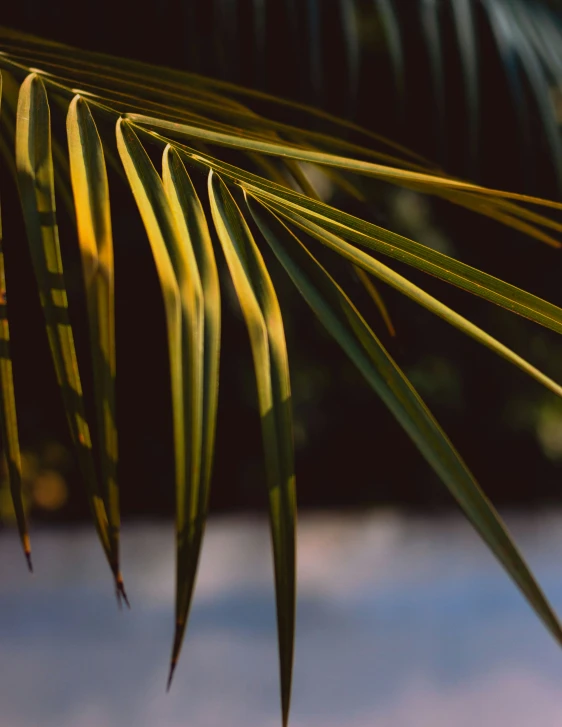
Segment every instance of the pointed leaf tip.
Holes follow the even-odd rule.
[[[177,664],[177,660],[173,659],[171,663],[166,687],[166,692],[168,693],[170,691],[173,678]]]
[[[126,592],[121,574],[116,577],[115,582],[116,596],[119,608],[120,610],[122,607],[122,603],[124,602],[130,611],[130,603]]]

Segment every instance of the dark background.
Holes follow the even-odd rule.
[[[223,0],[89,3],[25,0],[2,10],[1,24],[79,46],[201,72],[319,105],[404,143],[441,164],[445,170],[494,186],[560,198],[556,143],[544,127],[559,120],[540,116],[540,87],[493,29],[486,3],[472,2],[476,56],[476,91],[471,97],[451,2],[316,2],[312,0]],[[392,340],[372,303],[348,272],[341,268],[341,278],[379,336],[419,390],[495,503],[535,505],[561,501],[562,411],[553,396],[516,369],[391,290],[381,289],[398,333]],[[280,270],[272,268],[285,316],[293,388],[299,501],[302,506],[343,508],[389,503],[435,510],[452,504],[447,492],[393,419],[298,298]],[[173,511],[173,467],[164,321],[159,289],[146,239],[128,190],[112,185],[116,266],[120,480],[125,515],[167,514]],[[332,202],[472,264],[561,305],[561,252],[444,203],[427,200],[413,193],[377,186],[370,207],[337,197]],[[26,247],[15,188],[2,168],[0,175],[17,398],[23,448],[43,458],[54,440],[70,448]],[[248,338],[227,279],[223,273],[223,344],[221,358],[220,402],[212,501],[213,510],[265,507],[260,431]],[[393,262],[393,266],[494,335],[557,380],[561,378],[562,345],[554,334]],[[84,379],[88,382],[84,309],[70,219],[61,219],[62,243]],[[37,518],[82,518],[88,511],[71,455],[58,459],[71,493],[65,506],[55,512],[36,511]],[[519,5],[542,8],[556,25],[561,22],[558,4],[532,2]],[[391,20],[399,35],[399,53],[389,40]],[[551,93],[556,83],[545,71],[545,88]]]

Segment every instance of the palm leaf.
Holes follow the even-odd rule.
[[[488,348],[512,363],[557,395],[562,397],[562,387],[484,331],[387,266],[328,231],[304,218],[274,203],[268,202],[271,209],[294,223],[303,230],[358,267],[368,272],[399,291]],[[258,194],[255,199],[260,199]]]
[[[104,487],[104,502],[108,517],[110,547],[119,569],[119,533],[120,527],[119,494],[116,469],[118,456],[115,404],[115,368],[114,270],[109,191],[103,148],[96,126],[86,101],[76,96],[70,105],[67,120],[67,130],[71,176],[89,319],[97,421],[101,454],[101,470]]]
[[[562,204],[523,194],[491,189],[452,178],[392,167],[293,146],[221,132],[140,114],[130,113],[126,117],[136,124],[145,126],[152,129],[162,129],[179,138],[193,138],[224,146],[324,165],[396,183],[421,185],[425,191],[448,190],[485,194],[489,196],[516,200],[562,210]]]
[[[285,211],[292,211],[353,243],[361,245],[410,265],[503,307],[557,332],[562,334],[562,309],[527,292],[432,249],[408,239],[391,231],[290,190],[212,157],[205,156],[185,147],[177,146],[187,159],[205,164],[235,181],[243,183],[244,188],[268,202],[281,204]]]
[[[216,422],[220,337],[220,296],[217,270],[209,233],[199,198],[183,164],[175,151],[167,146],[163,160],[163,183],[176,224],[184,257],[174,265],[181,297],[183,322],[182,343],[184,359],[184,408],[186,434],[189,439],[186,449],[188,473],[184,487],[178,490],[177,511],[177,526],[178,539],[176,627],[168,687],[171,682],[184,634],[192,596],[208,505]]]
[[[86,415],[72,329],[70,323],[56,216],[50,132],[50,113],[44,84],[37,74],[30,74],[22,84],[18,102],[16,133],[16,160],[20,193],[33,265],[45,316],[50,347],[59,385],[62,391],[68,422],[84,480],[88,488],[89,502],[100,539],[115,579],[118,598],[126,597],[116,555],[111,548],[106,511],[98,482],[93,458],[91,437]]]
[[[290,699],[294,633],[295,587],[295,484],[289,373],[286,347],[281,313],[272,283],[260,252],[244,219],[232,196],[220,178],[211,172],[209,178],[209,192],[213,219],[248,330],[253,355],[268,479],[269,503],[275,572],[283,725],[287,724]]]
[[[202,391],[204,364],[204,327],[201,284],[189,247],[187,228],[180,215],[172,213],[172,203],[176,209],[183,200],[178,194],[178,170],[171,171],[168,149],[164,157],[165,184],[161,180],[134,131],[127,122],[119,120],[117,126],[117,143],[120,156],[147,232],[162,290],[167,324],[174,438],[176,485],[176,625],[168,686],[170,686],[184,635],[196,571],[206,506],[206,493],[201,492],[201,467],[203,415]]]
[[[293,654],[295,594],[295,490],[289,374],[281,308],[260,250],[229,188],[248,197],[250,213],[277,257],[324,325],[345,350],[459,502],[462,508],[554,636],[561,640],[559,623],[498,517],[438,424],[342,289],[280,219],[319,240],[355,269],[383,315],[388,315],[369,276],[375,276],[499,354],[560,396],[562,388],[518,355],[370,254],[389,256],[562,334],[562,309],[504,281],[322,201],[303,162],[318,166],[343,193],[363,198],[363,176],[446,199],[558,247],[562,224],[550,215],[562,210],[562,203],[490,188],[447,176],[417,154],[329,114],[220,81],[64,46],[0,28],[0,67],[20,87],[15,134],[17,175],[34,270],[45,314],[52,355],[100,538],[117,580],[119,515],[115,472],[117,441],[114,407],[115,351],[113,324],[113,249],[105,159],[118,170],[133,194],[147,234],[163,296],[170,370],[176,497],[176,614],[170,673],[172,679],[187,624],[208,507],[217,411],[221,308],[217,268],[205,211],[186,170],[193,168],[207,175],[212,219],[248,329],[254,364],[266,460],[275,575],[283,721],[288,721]],[[56,191],[64,190],[68,174],[61,146],[51,139],[49,98],[66,110],[73,200],[86,289],[100,453],[93,451],[69,320],[55,209],[54,155],[61,173]],[[358,9],[341,7],[350,14],[343,32],[351,67],[358,62],[351,15]],[[252,106],[263,104],[306,120],[301,126],[263,115]],[[10,164],[11,119],[3,113],[1,149]],[[466,2],[455,0],[457,25],[466,14]],[[161,178],[148,153],[163,153]],[[2,392],[14,390],[0,365]],[[118,157],[111,153],[113,139],[107,134],[116,128]],[[93,461],[98,454],[103,486],[98,483]],[[376,2],[379,13],[392,5]],[[11,88],[9,108],[17,102]]]
[[[537,224],[556,230],[559,223],[520,205],[514,205],[511,200],[553,208],[558,210],[562,208],[560,203],[525,195],[484,188],[442,175],[438,176],[414,170],[411,166],[393,167],[339,156],[314,149],[285,145],[270,139],[244,137],[239,134],[226,133],[208,128],[202,128],[137,114],[127,114],[131,120],[151,129],[154,136],[160,136],[164,142],[172,142],[175,137],[191,137],[237,149],[242,149],[250,153],[270,154],[282,158],[285,162],[296,159],[322,165],[327,165],[330,170],[339,169],[369,176],[443,198],[489,217],[521,231],[556,247],[560,247],[560,242],[540,229]],[[161,136],[155,129],[162,129],[171,136]]]
[[[308,250],[274,214],[264,215],[264,207],[249,199],[248,205],[253,217],[268,243],[306,301],[326,328],[356,365],[368,382],[395,416],[424,456],[445,483],[474,526],[521,590],[558,642],[562,644],[562,629],[556,617],[508,534],[500,518],[480,489],[457,452],[402,372],[370,329],[344,292]]]

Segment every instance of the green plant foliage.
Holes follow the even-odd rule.
[[[244,219],[228,189],[211,170],[209,174],[209,192],[213,219],[247,326],[253,354],[268,478],[270,521],[274,556],[280,660],[283,722],[287,722],[289,709],[295,621],[295,521],[296,513],[291,401],[288,361],[281,312],[274,288],[260,252]]]
[[[308,164],[345,194],[361,197],[363,176],[435,195],[559,247],[560,223],[545,212],[562,210],[560,203],[483,187],[449,177],[413,153],[330,115],[297,105],[310,122],[322,120],[322,131],[301,128],[268,118],[252,108],[252,102],[272,98],[203,77],[85,51],[0,29],[0,64],[9,114],[2,114],[0,151],[18,183],[31,255],[46,320],[47,333],[69,423],[100,539],[121,597],[125,596],[119,568],[119,514],[115,388],[114,269],[107,159],[133,195],[146,231],[162,293],[169,355],[171,392],[176,501],[176,619],[169,682],[175,670],[187,623],[207,515],[216,423],[222,300],[215,252],[220,249],[247,327],[253,357],[266,464],[276,594],[283,725],[288,723],[294,639],[296,566],[295,561],[296,499],[289,369],[282,312],[263,251],[269,248],[321,323],[344,350],[454,496],[478,532],[558,642],[562,643],[562,628],[500,518],[439,425],[338,282],[317,259],[312,246],[320,243],[324,253],[355,269],[392,331],[389,315],[371,276],[396,289],[523,370],[560,397],[562,388],[526,360],[372,254],[428,273],[562,334],[562,309],[451,257],[323,202]],[[97,436],[91,438],[69,314],[56,217],[55,187],[75,219],[89,321]],[[5,300],[2,304],[1,415],[2,435],[10,464],[11,487],[24,550],[29,551],[21,499],[19,455]],[[66,141],[51,133],[50,103],[66,113]],[[209,216],[189,176],[192,170],[207,175]],[[3,290],[3,259],[0,252],[0,284]],[[68,144],[70,165],[65,162],[64,141]],[[460,18],[464,4],[455,3]]]
[[[118,559],[120,517],[119,510],[119,496],[116,477],[117,449],[114,384],[115,376],[114,285],[113,247],[108,183],[102,144],[89,108],[79,97],[75,97],[69,107],[67,121],[71,181],[74,195],[78,238],[82,260],[91,339],[97,421],[100,440],[102,479],[104,486],[104,504],[107,512],[110,550]]]

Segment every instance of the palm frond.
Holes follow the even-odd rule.
[[[323,201],[304,162],[330,180],[345,195],[362,196],[364,177],[440,197],[559,247],[562,225],[549,215],[562,209],[560,202],[485,187],[445,175],[416,154],[347,122],[292,104],[295,113],[322,122],[321,130],[302,128],[264,115],[258,108],[265,95],[199,76],[88,52],[0,28],[0,69],[12,82],[11,105],[16,112],[15,129],[7,116],[2,126],[2,151],[15,167],[31,255],[63,401],[100,539],[121,595],[125,595],[119,571],[119,519],[116,416],[114,394],[116,374],[114,311],[115,290],[109,185],[105,161],[121,173],[115,178],[131,190],[147,235],[161,289],[165,315],[171,397],[176,504],[176,605],[170,676],[174,673],[187,625],[208,508],[216,424],[221,323],[221,301],[215,243],[218,239],[248,331],[253,358],[265,454],[276,591],[283,724],[289,716],[294,638],[296,499],[289,368],[281,307],[270,275],[268,253],[286,271],[312,310],[358,368],[454,496],[467,516],[555,638],[562,644],[562,631],[555,615],[499,516],[426,406],[337,281],[318,261],[308,243],[326,246],[335,260],[353,266],[389,321],[370,276],[383,281],[514,364],[560,397],[562,388],[532,364],[370,253],[427,273],[562,334],[562,309],[491,275]],[[56,216],[56,200],[68,188],[84,275],[97,420],[97,437],[91,437],[69,313]],[[5,348],[0,368],[4,413],[2,437],[16,468],[12,486],[16,511],[19,504],[17,433],[10,359]],[[65,113],[70,166],[64,165],[64,131],[51,133],[50,101]],[[190,171],[205,173],[210,216],[189,175]],[[351,15],[348,24],[350,65],[355,64]],[[457,20],[465,18],[469,5],[456,1]],[[6,307],[2,306],[3,342],[7,339]],[[27,534],[22,516],[19,526],[25,546]],[[388,13],[389,4],[378,2],[379,12]],[[305,242],[293,234],[296,227],[306,236]]]

